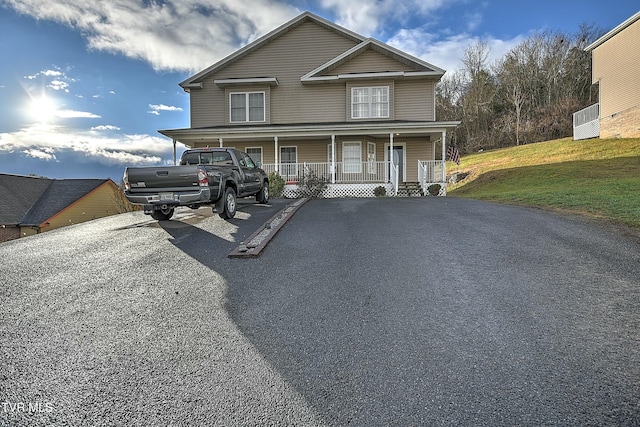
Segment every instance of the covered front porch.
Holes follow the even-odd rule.
[[[440,195],[446,195],[446,152],[447,130],[454,128],[459,122],[394,122],[390,123],[363,123],[355,124],[270,126],[260,127],[249,126],[228,128],[184,129],[159,131],[174,140],[174,156],[176,143],[180,142],[191,148],[208,146],[233,147],[245,151],[268,173],[278,173],[285,181],[284,197],[295,197],[299,196],[298,183],[306,177],[313,176],[327,183],[327,188],[321,197],[374,197],[383,186],[386,196],[397,196],[405,194],[402,190],[405,182],[420,187],[422,194],[427,194],[427,188],[433,184],[439,184],[442,189]]]
[[[298,193],[298,183],[305,177],[314,176],[328,183],[327,190],[322,197],[374,197],[376,188],[383,186],[386,195],[397,196],[402,194],[402,184],[408,182],[403,176],[402,166],[397,158],[396,160],[362,162],[358,164],[341,162],[307,162],[297,163],[263,164],[262,168],[268,173],[275,172],[281,175],[286,183],[284,193],[284,197],[295,197]],[[418,184],[423,194],[427,194],[427,188],[431,185],[437,183],[443,187],[442,195],[446,194],[445,177],[446,166],[444,160],[418,160],[416,167],[418,179],[413,183]]]

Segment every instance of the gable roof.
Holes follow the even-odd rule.
[[[27,211],[34,205],[49,186],[53,180],[46,178],[42,178],[31,176],[0,174],[0,200],[3,200],[0,204],[0,224],[7,225],[15,225],[19,224]]]
[[[60,212],[108,181],[108,179],[65,179],[63,180],[53,180],[49,186],[36,203],[26,213],[21,221],[21,225],[39,225]]]
[[[623,22],[588,46],[583,50],[587,51],[591,51],[597,47],[601,45],[640,19],[640,11],[635,14]]]
[[[382,54],[408,65],[417,71],[413,72],[402,72],[404,77],[429,75],[440,77],[445,74],[444,70],[372,38],[367,38],[327,20],[310,12],[304,12],[295,18],[235,52],[209,67],[178,84],[187,91],[191,88],[201,88],[203,79],[207,76],[218,71],[233,62],[247,55],[304,23],[310,21],[322,26],[358,44],[357,45],[302,77],[302,82],[308,82],[334,80],[347,77],[345,76],[322,76],[332,69],[354,58],[369,49],[373,49]],[[350,78],[356,78],[360,75],[351,75]],[[391,75],[383,75],[387,77],[395,77]],[[225,80],[218,82],[224,84]],[[278,81],[269,83],[277,84]]]
[[[0,220],[0,224],[7,225],[23,225],[28,226],[41,224],[110,180],[111,179],[64,179],[60,180],[47,178],[20,175],[0,174]]]
[[[371,73],[361,74],[349,74],[327,75],[333,69],[347,62],[368,50],[373,50],[399,62],[403,63],[415,69],[415,71],[393,71],[389,72],[375,73],[378,77],[413,77],[432,76],[441,77],[446,71],[422,60],[372,38],[368,38],[358,45],[340,55],[301,77],[301,81],[306,82],[334,80],[349,79],[362,77],[366,75],[371,77]]]

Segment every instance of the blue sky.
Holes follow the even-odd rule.
[[[308,10],[365,36],[372,36],[451,72],[459,67],[465,48],[476,41],[487,41],[491,58],[498,58],[529,35],[546,30],[576,33],[582,23],[592,24],[607,32],[640,10],[638,0],[597,1],[593,0],[484,0],[295,0],[289,1],[257,0],[59,0],[0,0],[0,173],[33,174],[56,178],[111,178],[118,183],[126,165],[155,165],[172,162],[172,143],[156,130],[189,127],[188,95],[179,87],[178,83],[303,12]]]

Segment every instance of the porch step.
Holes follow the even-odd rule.
[[[398,192],[397,197],[418,197],[425,196],[421,184],[418,182],[402,182],[404,183],[399,183],[398,188]]]

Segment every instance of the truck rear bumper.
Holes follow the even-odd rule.
[[[171,191],[152,193],[132,193],[129,191],[125,191],[125,196],[132,204],[141,205],[156,205],[179,206],[186,206],[190,205],[211,203],[211,191],[209,187],[203,187],[198,189],[198,191],[180,192],[169,192]]]

